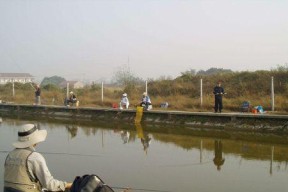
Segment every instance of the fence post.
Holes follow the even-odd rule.
[[[12,92],[14,98],[15,96],[15,92],[14,81],[13,79],[12,88]]]
[[[104,92],[103,88],[104,90],[103,83],[102,81],[101,86],[102,87],[101,90],[102,88],[101,97],[102,103],[104,99]]]
[[[69,82],[67,82],[67,89],[66,98],[69,98]]]
[[[200,105],[202,109],[203,101],[203,86],[202,82],[203,84],[202,79],[201,77],[200,82]]]
[[[147,81],[146,79],[145,84],[145,91],[147,94],[148,96],[148,94]]]
[[[275,103],[274,98],[274,79],[272,75],[271,80],[271,103],[272,111],[274,111],[274,101]]]

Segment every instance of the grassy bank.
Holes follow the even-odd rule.
[[[288,70],[284,71],[263,71],[251,72],[221,73],[210,75],[201,75],[185,74],[175,79],[168,79],[148,80],[148,93],[151,98],[154,109],[159,109],[161,103],[168,102],[169,106],[167,110],[196,111],[213,111],[214,101],[213,89],[217,81],[221,80],[226,93],[223,99],[224,111],[239,111],[241,104],[245,101],[250,101],[252,106],[262,105],[265,111],[271,111],[271,80],[273,76],[275,97],[274,103],[275,111],[282,113],[288,112],[288,103],[287,99],[288,95]],[[79,89],[73,90],[80,101],[80,106],[87,107],[112,107],[113,103],[119,103],[123,93],[127,92],[131,108],[135,108],[140,102],[142,94],[145,90],[145,81],[139,82],[130,82],[121,86],[112,86],[104,85],[103,98],[102,102],[102,91],[100,85],[95,84]],[[22,104],[34,104],[34,88],[29,84],[25,84],[15,83],[14,88],[14,97],[12,84],[0,85],[0,100]],[[49,85],[41,86],[42,93],[41,96],[42,104],[49,105],[63,105],[66,94],[66,89],[62,89],[55,85]],[[200,98],[200,83],[202,79],[202,104]]]

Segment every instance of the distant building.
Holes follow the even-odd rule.
[[[66,88],[67,87],[67,83],[69,83],[69,88],[72,89],[76,89],[83,88],[85,86],[84,83],[83,83],[79,81],[65,81],[61,82],[59,86],[62,88]]]
[[[0,84],[12,83],[13,82],[24,83],[22,84],[27,83],[32,83],[34,79],[34,77],[28,73],[0,73]]]

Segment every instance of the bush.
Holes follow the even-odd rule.
[[[287,101],[288,91],[288,71],[267,71],[223,73],[218,73],[210,75],[185,74],[173,80],[164,78],[157,80],[148,80],[148,93],[151,98],[154,108],[159,108],[162,102],[169,102],[169,109],[195,111],[212,111],[214,104],[213,88],[220,79],[224,88],[227,93],[223,100],[224,106],[224,110],[238,111],[242,102],[248,100],[253,105],[262,105],[266,111],[271,109],[271,77],[274,76],[275,104],[275,109],[282,111],[288,111],[288,105]],[[119,103],[123,93],[126,92],[130,101],[131,108],[139,105],[142,95],[145,90],[145,82],[133,82],[120,86],[104,87],[104,99],[102,103],[102,91],[100,86],[96,84],[79,89],[73,90],[80,101],[80,106],[100,107],[111,107],[113,103]],[[1,96],[1,100],[24,104],[30,104],[34,102],[34,85],[29,83],[25,84],[15,83],[14,88],[15,95],[13,98],[13,83],[8,83],[4,85],[0,85]],[[62,105],[66,94],[66,89],[62,89],[52,84],[48,84],[42,87],[41,99],[44,104],[49,104]],[[200,79],[202,79],[203,91],[203,105],[200,104]]]

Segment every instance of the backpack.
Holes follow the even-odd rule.
[[[93,174],[89,175],[88,174],[86,175],[80,176],[76,176],[71,187],[70,192],[114,192],[114,190],[103,182],[98,176]]]

